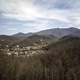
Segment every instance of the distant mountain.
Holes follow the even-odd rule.
[[[70,28],[56,28],[44,30],[36,33],[30,33],[24,34],[26,33],[20,33],[22,32],[12,35],[13,36],[19,38],[24,38],[34,35],[34,34],[46,36],[52,35],[57,37],[58,38],[59,38],[69,35],[80,37],[80,29],[72,27]]]
[[[75,36],[80,37],[80,29],[79,29],[72,27],[70,28],[57,28],[45,30],[41,31],[36,34],[41,35],[53,35],[59,38],[63,37],[64,36],[71,35]]]
[[[18,33],[17,33],[11,36],[13,36],[19,38],[25,38],[32,35],[34,33],[25,33],[27,34],[20,32]]]
[[[39,44],[43,43],[41,41],[45,42],[44,43],[48,42],[46,43],[51,43],[57,40],[57,39],[61,39],[61,38],[65,39],[71,37],[69,38],[73,37],[77,38],[75,37],[80,37],[80,29],[75,28],[71,27],[72,28],[57,28],[45,30],[35,33],[26,33],[28,34],[22,33],[18,33],[11,36],[4,35],[0,35],[0,45],[18,45],[16,44],[23,46],[28,46],[36,44],[35,43],[39,45]]]

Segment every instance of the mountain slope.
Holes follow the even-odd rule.
[[[52,36],[48,36],[38,35],[35,34],[35,35],[30,36],[19,42],[13,45],[15,46],[16,45],[20,45],[22,47],[27,46],[40,45],[49,43],[52,39],[52,41],[57,39],[55,38],[57,37],[50,35]]]
[[[45,30],[41,31],[36,34],[41,35],[53,35],[59,38],[63,37],[64,36],[71,35],[75,36],[80,37],[80,29],[75,28],[71,27],[72,28],[57,28]]]
[[[65,49],[77,47],[79,48],[80,44],[80,38],[79,37],[69,36],[65,36],[61,38],[57,41],[49,46],[49,48],[55,48],[60,50],[64,49],[63,50]]]
[[[57,79],[55,80],[75,80],[73,79],[78,80],[80,79],[80,75],[79,77],[80,73],[80,38],[75,37],[71,37],[70,39],[70,35],[68,39],[68,36],[66,37],[61,39],[55,43],[52,44],[48,46],[49,48],[48,53],[47,51],[47,55],[46,53],[44,58],[43,56],[43,61],[45,61],[45,65],[47,65],[50,70],[51,70],[54,75],[53,76],[55,75],[55,77],[51,77],[54,79],[53,80]]]
[[[19,32],[21,33],[17,33],[11,36],[14,36],[12,37],[22,38],[23,38],[23,39],[32,35],[34,33],[26,33],[28,34],[23,33]]]
[[[14,44],[14,43],[19,41],[19,39],[15,37],[4,35],[0,35],[0,47],[3,48],[7,45],[11,45]]]
[[[80,37],[80,29],[72,27],[70,28],[56,28],[45,30],[35,33],[30,33],[24,34],[26,33],[20,33],[22,32],[12,35],[13,36],[19,38],[24,38],[34,35],[34,34],[46,36],[52,35],[58,37],[56,38],[60,38],[64,36],[71,35],[78,37]]]

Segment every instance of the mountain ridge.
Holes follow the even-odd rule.
[[[71,28],[55,28],[44,30],[38,32],[32,33],[21,33],[13,34],[12,36],[18,37],[22,38],[20,37],[28,37],[34,35],[34,34],[47,36],[50,35],[52,35],[56,37],[60,38],[64,36],[71,35],[75,36],[80,37],[80,29],[73,27],[69,27]]]

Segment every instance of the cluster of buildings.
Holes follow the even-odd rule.
[[[7,44],[5,49],[3,49],[5,52],[6,53],[9,55],[24,56],[22,55],[25,55],[30,56],[34,54],[37,54],[45,52],[44,51],[44,48],[48,45],[38,45],[32,46],[22,47],[22,48],[18,46],[20,45],[16,45],[16,47],[10,48],[9,47]]]
[[[0,48],[1,49],[6,53],[9,55],[14,55],[21,56],[25,55],[30,56],[34,54],[36,54],[43,53],[45,48],[47,45],[47,43],[42,40],[39,41],[43,43],[40,45],[39,45],[35,43],[34,44],[33,46],[20,47],[20,45],[16,45],[15,47],[11,47],[11,49],[9,45],[6,45],[4,49]]]

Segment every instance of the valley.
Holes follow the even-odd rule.
[[[79,80],[80,78],[80,42],[79,29],[71,28],[67,28],[69,29],[58,29],[57,33],[55,34],[59,35],[59,36],[54,35],[54,31],[52,28],[51,33],[49,31],[49,34],[44,31],[37,33],[28,35],[27,37],[24,37],[24,34],[20,33],[20,37],[19,35],[19,34],[16,36],[1,35],[0,38],[0,80]],[[60,32],[62,34],[64,31],[65,35],[62,35],[60,36]],[[67,34],[66,32],[70,32],[70,35],[69,33]],[[42,33],[44,32],[45,34]],[[18,35],[19,37],[17,37]]]

